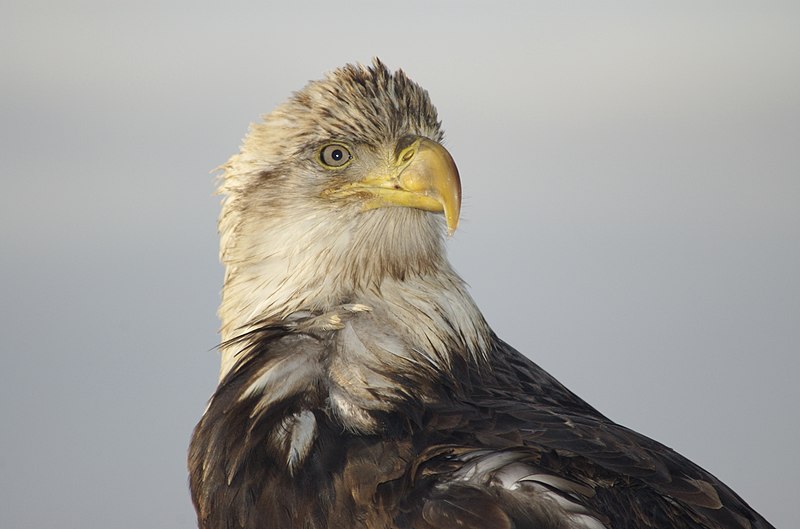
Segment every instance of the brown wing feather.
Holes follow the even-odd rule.
[[[494,361],[497,385],[484,379],[484,389],[469,396],[472,416],[462,413],[461,435],[474,438],[488,446],[507,447],[521,437],[523,445],[531,449],[533,460],[555,474],[595,484],[595,488],[618,491],[626,487],[641,495],[643,489],[651,489],[650,499],[664,506],[665,512],[685,511],[688,519],[697,520],[698,527],[753,528],[773,527],[756,513],[736,494],[712,475],[664,445],[612,422],[591,408],[536,365],[499,340],[496,345]],[[598,491],[598,498],[587,503],[609,501]],[[443,421],[452,424],[454,418],[448,417]],[[634,507],[637,501],[631,498],[627,500]],[[445,417],[452,409],[439,412]],[[613,508],[625,509],[624,503]]]

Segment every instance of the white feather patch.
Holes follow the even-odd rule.
[[[317,428],[316,418],[310,410],[304,410],[284,418],[279,428],[274,433],[274,438],[278,445],[285,447],[287,468],[293,475],[308,455],[316,438]]]
[[[253,408],[251,417],[254,417],[273,403],[298,393],[306,391],[309,384],[318,379],[320,372],[319,364],[313,359],[300,355],[292,355],[280,359],[267,365],[242,393],[239,398],[240,402],[253,397],[260,397],[259,401]]]

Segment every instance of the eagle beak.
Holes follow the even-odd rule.
[[[402,170],[399,176],[399,184],[402,189],[410,193],[408,206],[444,214],[450,236],[454,233],[459,223],[461,200],[461,183],[457,167],[450,153],[440,144],[425,138],[420,138],[400,153],[399,160],[411,160]]]
[[[375,209],[385,207],[409,207],[436,213],[443,213],[448,227],[448,232],[451,236],[458,226],[461,203],[461,187],[459,175],[455,162],[449,152],[437,142],[424,138],[417,138],[397,154],[396,159],[389,168],[372,172],[363,180],[332,190],[330,194],[340,196],[355,195],[361,197],[364,209]]]

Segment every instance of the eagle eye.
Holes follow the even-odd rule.
[[[329,144],[321,148],[319,155],[319,162],[326,168],[341,168],[348,164],[352,159],[352,155],[348,149],[348,148],[340,144]]]

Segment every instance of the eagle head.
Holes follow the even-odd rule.
[[[364,291],[381,291],[389,282],[436,275],[453,276],[448,280],[460,283],[446,261],[443,236],[456,230],[460,214],[461,188],[457,166],[441,143],[443,134],[437,113],[426,91],[400,71],[392,73],[376,58],[371,66],[347,65],[308,85],[251,127],[240,151],[225,164],[219,191],[225,196],[219,224],[221,239],[221,259],[227,268],[220,314],[223,340],[229,340],[254,322],[270,318],[284,318],[298,310],[323,311],[339,304],[356,301]]]

